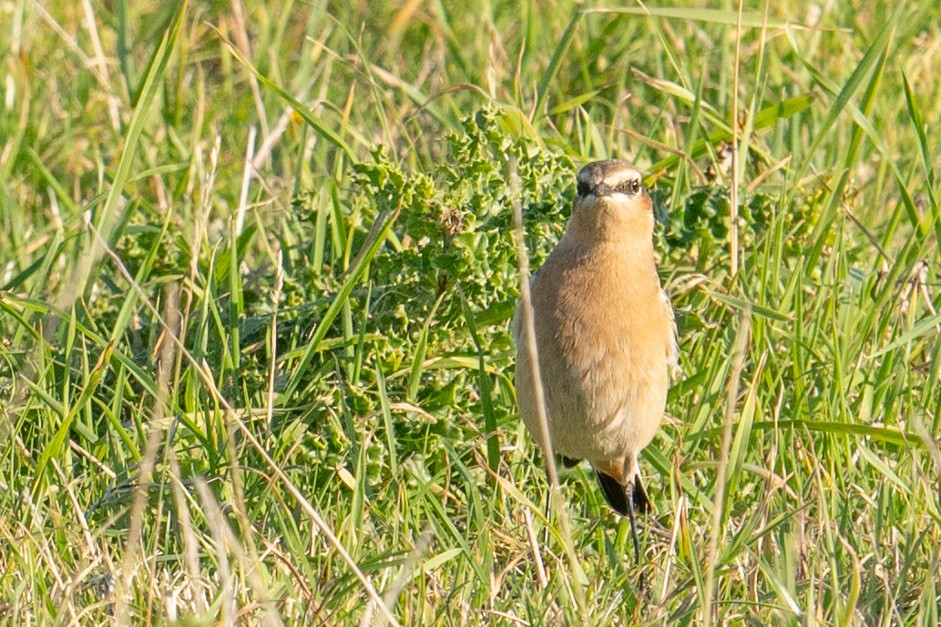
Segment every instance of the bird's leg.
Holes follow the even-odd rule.
[[[636,477],[635,470],[635,462],[633,456],[628,455],[623,459],[622,477],[629,477],[628,481],[623,486],[625,493],[627,504],[627,511],[631,529],[632,537],[635,553],[635,560],[637,565],[640,565],[641,560],[640,555],[640,547],[638,535],[635,511],[634,494]]]
[[[633,498],[634,480],[633,477],[625,487],[628,516],[630,524],[635,554],[635,563],[640,566],[640,547],[636,524],[635,511]]]

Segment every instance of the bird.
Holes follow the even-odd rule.
[[[588,459],[596,474],[602,493],[613,510],[629,519],[636,562],[641,563],[635,514],[647,514],[652,507],[639,475],[638,455],[654,438],[663,418],[671,376],[678,368],[678,343],[674,311],[659,279],[653,240],[655,221],[652,200],[639,172],[629,161],[600,159],[584,166],[576,176],[576,194],[563,236],[530,281],[533,327],[551,448],[546,454],[559,454],[566,468]],[[522,300],[512,321],[511,332],[517,349],[515,385],[520,417],[537,442],[541,431],[528,336],[523,330]]]

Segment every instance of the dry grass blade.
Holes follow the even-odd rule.
[[[167,411],[167,399],[177,346],[174,341],[167,341],[162,344],[157,379],[158,391],[150,421],[147,426],[147,437],[133,492],[133,500],[130,511],[130,523],[123,561],[115,586],[115,618],[118,624],[128,624],[130,620],[130,606],[128,597],[132,588],[131,583],[140,566],[139,561],[142,541],[143,515],[151,489],[161,436],[165,429],[165,419]],[[180,318],[178,303],[178,291],[171,285],[165,290],[166,304],[164,315],[165,331],[174,339],[179,332]]]
[[[508,177],[513,213],[514,235],[516,241],[520,282],[520,300],[521,330],[526,336],[525,344],[529,353],[529,362],[532,367],[532,379],[534,383],[534,398],[540,429],[538,440],[545,461],[550,493],[550,501],[573,576],[572,583],[578,608],[583,619],[587,623],[586,602],[584,594],[583,582],[585,578],[572,539],[567,508],[561,494],[554,454],[551,445],[543,385],[539,369],[530,287],[529,259],[525,240],[519,191],[518,164],[516,159],[510,158]]]

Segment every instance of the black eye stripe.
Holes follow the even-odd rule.
[[[593,194],[601,196],[607,195],[611,193],[621,193],[632,196],[640,192],[642,188],[642,182],[638,179],[626,179],[617,184],[615,187],[610,187],[602,182],[597,183],[593,185],[586,181],[577,181],[577,192],[578,196],[583,197]]]
[[[629,179],[622,182],[616,186],[615,191],[631,195],[635,194],[640,191],[641,187],[640,181],[636,179]]]

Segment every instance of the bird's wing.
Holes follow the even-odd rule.
[[[520,299],[517,304],[510,326],[510,332],[515,346],[520,347],[520,340],[522,320],[521,310],[522,306],[522,300]],[[535,284],[538,272],[535,272],[530,279],[530,285],[531,291]]]
[[[675,313],[666,292],[660,289],[661,303],[668,315],[671,328],[670,336],[667,342],[666,351],[667,361],[670,372],[671,378],[675,379],[679,377],[682,372],[679,362],[678,332],[675,317]]]

